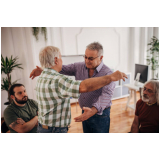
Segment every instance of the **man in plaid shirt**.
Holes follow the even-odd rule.
[[[113,81],[116,81],[121,79],[125,80],[127,77],[123,72],[117,71],[110,75],[107,75],[100,77],[86,79],[82,81],[75,81],[70,79],[66,76],[59,73],[62,69],[62,62],[60,50],[56,47],[51,46],[47,46],[40,52],[39,57],[40,62],[43,69],[44,69],[41,74],[37,81],[37,86],[36,86],[38,106],[39,111],[38,112],[38,116],[39,124],[37,130],[38,133],[67,133],[68,129],[68,125],[70,124],[71,120],[71,118],[70,97],[77,98],[79,98],[80,94],[80,93],[89,92],[96,90],[108,84]]]

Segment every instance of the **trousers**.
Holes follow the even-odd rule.
[[[48,125],[48,129],[43,128],[41,124],[39,123],[37,127],[37,133],[67,133],[68,131],[68,127],[49,127]]]
[[[83,128],[83,132],[86,133],[109,133],[110,123],[110,106],[108,109],[107,107],[104,111],[103,109],[103,114],[101,115],[96,114],[91,117],[88,119],[82,122]],[[82,115],[84,111],[82,109]]]

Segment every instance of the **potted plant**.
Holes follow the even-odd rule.
[[[151,37],[151,42],[146,45],[149,45],[150,47],[147,51],[151,52],[149,53],[151,54],[147,56],[147,64],[150,65],[151,65],[152,75],[152,79],[158,79],[158,73],[156,73],[157,69],[159,66],[159,41],[154,35],[152,39]]]
[[[41,28],[41,33],[44,34],[44,38],[46,42],[47,38],[47,31],[46,27],[32,27],[32,32],[36,39],[37,41],[38,39],[38,35],[40,31]]]
[[[1,54],[1,74],[3,73],[7,75],[7,77],[6,78],[2,78],[1,89],[2,90],[6,90],[8,93],[8,100],[9,102],[4,103],[7,104],[11,103],[11,101],[12,101],[10,97],[9,90],[11,86],[12,85],[17,82],[17,80],[13,82],[11,80],[11,73],[15,68],[24,69],[20,66],[23,64],[18,64],[18,57],[12,58],[12,55],[11,58],[6,57],[5,60]]]

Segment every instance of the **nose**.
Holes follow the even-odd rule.
[[[87,62],[87,63],[91,61],[88,60],[88,58],[84,60]]]
[[[23,97],[28,95],[27,94],[26,92],[23,92]]]

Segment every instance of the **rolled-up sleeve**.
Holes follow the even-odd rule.
[[[106,108],[110,107],[112,103],[111,104],[111,99],[113,95],[115,87],[115,83],[113,82],[111,82],[111,83],[107,85],[102,88],[102,92],[97,101],[98,102],[93,103],[92,106],[93,106],[98,110],[97,114],[100,115],[104,114],[103,113],[103,110]]]

